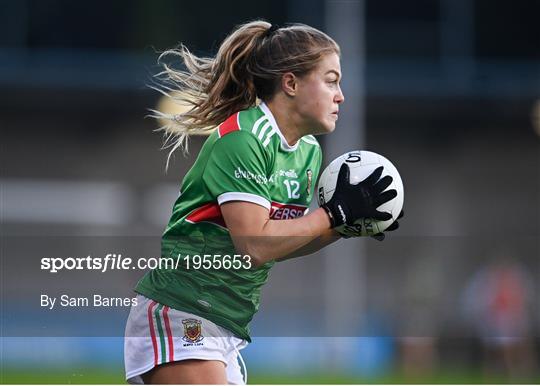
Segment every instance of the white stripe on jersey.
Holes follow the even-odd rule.
[[[266,147],[269,143],[271,139],[271,138],[276,132],[276,130],[273,126],[272,128],[267,135],[265,141],[263,143],[263,147]]]
[[[262,129],[259,132],[258,139],[261,140],[262,140],[265,133],[268,128],[269,126],[270,128],[270,122],[268,121],[263,125]]]
[[[258,137],[258,139],[262,141],[264,137],[263,146],[266,147],[270,142],[272,136],[278,132],[271,124],[266,115],[263,116],[256,120],[254,124],[252,129],[252,133]]]
[[[264,115],[258,119],[254,124],[252,129],[252,133],[256,135],[260,125],[266,120],[268,119]]]
[[[237,127],[238,125],[239,130],[241,130],[240,121],[240,115],[239,111],[236,115]]]

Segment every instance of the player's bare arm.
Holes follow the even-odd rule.
[[[240,253],[250,255],[254,266],[258,266],[272,260],[279,260],[289,255],[303,247],[313,243],[312,247],[313,252],[338,239],[325,238],[325,244],[318,241],[322,236],[333,234],[329,217],[323,208],[319,208],[305,216],[288,220],[271,220],[267,209],[257,204],[239,201],[232,201],[222,205],[221,210],[235,246]]]

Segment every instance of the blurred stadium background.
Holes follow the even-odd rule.
[[[344,89],[347,97],[336,133],[321,140],[327,163],[335,156],[354,148],[365,148],[384,154],[398,166],[406,186],[405,216],[400,230],[383,243],[370,240],[343,242],[316,255],[276,265],[264,293],[261,309],[253,324],[254,343],[244,350],[251,383],[446,383],[540,382],[540,35],[540,0],[374,0],[354,1],[294,0],[214,2],[127,0],[104,1],[0,0],[0,73],[2,289],[1,383],[123,383],[122,332],[127,310],[105,315],[96,323],[87,314],[46,312],[37,305],[40,291],[88,291],[93,288],[128,297],[141,272],[123,272],[114,277],[42,276],[33,257],[51,256],[68,243],[77,250],[124,237],[139,254],[158,255],[159,236],[166,223],[181,180],[205,138],[192,138],[189,157],[175,156],[168,173],[164,171],[166,156],[155,122],[143,116],[159,103],[159,96],[146,86],[156,69],[157,52],[183,42],[196,53],[211,55],[234,25],[260,17],[275,23],[304,22],[329,32],[343,47]],[[112,329],[95,326],[106,321]]]

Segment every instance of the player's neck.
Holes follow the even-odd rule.
[[[299,125],[297,124],[298,118],[288,105],[280,97],[275,97],[272,101],[266,102],[266,104],[272,113],[283,135],[290,146],[294,146],[300,138],[305,135],[301,131]]]

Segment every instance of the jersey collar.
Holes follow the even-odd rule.
[[[282,150],[292,152],[290,151],[295,151],[298,147],[301,139],[298,140],[293,146],[289,145],[277,123],[272,113],[268,107],[264,102],[261,102],[259,106],[269,121],[271,125],[276,131],[280,138],[281,142],[281,146]]]

